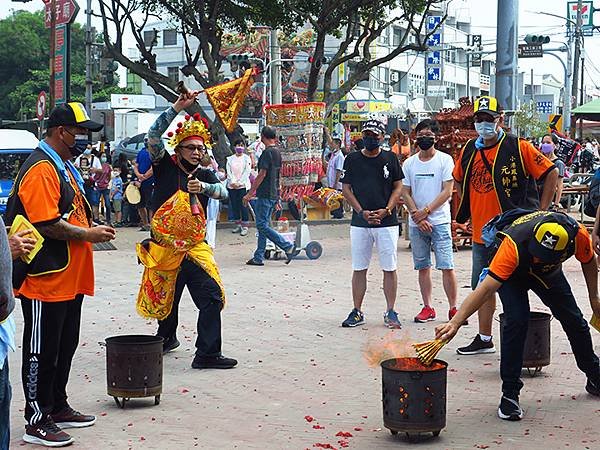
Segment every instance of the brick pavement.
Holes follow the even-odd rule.
[[[376,262],[369,276],[370,283],[365,302],[366,325],[358,329],[342,329],[339,325],[351,308],[348,228],[346,224],[312,226],[313,237],[321,242],[325,252],[319,261],[298,260],[287,266],[280,261],[269,261],[264,268],[243,266],[256,244],[253,237],[242,238],[219,229],[217,255],[230,301],[223,318],[224,353],[240,359],[238,368],[228,371],[200,371],[191,369],[196,311],[187,294],[183,298],[179,338],[183,346],[165,357],[162,403],[155,407],[150,399],[133,400],[121,411],[106,394],[104,349],[97,344],[109,335],[155,332],[155,324],[136,315],[134,302],[141,271],[136,262],[133,243],[143,235],[131,229],[118,231],[117,251],[96,253],[97,296],[85,302],[80,347],[76,355],[69,387],[71,404],[77,409],[98,415],[98,423],[92,428],[71,431],[80,449],[265,449],[306,449],[320,442],[339,448],[335,433],[348,430],[354,435],[349,441],[351,449],[390,449],[412,447],[423,449],[463,449],[478,448],[505,449],[600,448],[600,400],[589,397],[584,389],[585,377],[577,369],[564,334],[553,321],[552,362],[536,379],[525,376],[521,400],[527,416],[520,423],[507,423],[495,417],[499,397],[498,354],[459,358],[453,349],[469,342],[476,331],[475,318],[439,356],[449,362],[447,426],[438,438],[410,444],[405,438],[391,436],[382,423],[380,371],[367,366],[361,352],[366,342],[389,333],[382,323],[384,304],[380,274]],[[410,321],[420,307],[418,287],[406,241],[399,242],[399,291],[397,308],[406,330],[414,340],[431,339],[435,322],[416,324]],[[22,420],[23,395],[19,376],[20,354],[10,355],[13,387],[12,446],[28,448],[20,439],[23,431]],[[571,259],[565,267],[586,316],[590,314],[584,282],[577,262]],[[469,290],[470,250],[463,250],[456,254],[461,299]],[[445,317],[447,312],[439,274],[435,274],[434,295],[438,317]],[[532,308],[543,309],[539,300],[532,300]],[[310,424],[303,419],[306,414],[316,419]],[[15,314],[21,329],[21,313]],[[317,423],[325,429],[313,429]]]

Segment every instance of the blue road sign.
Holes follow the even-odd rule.
[[[438,67],[429,67],[427,71],[427,80],[430,81],[439,81],[441,78],[441,69]]]
[[[430,31],[434,30],[441,22],[442,18],[441,16],[429,16],[427,19],[427,30]]]
[[[551,101],[537,101],[536,104],[536,111],[544,114],[551,114],[553,111],[553,102]]]
[[[442,37],[441,33],[435,33],[428,37],[427,42],[427,46],[432,47],[437,47],[441,45]]]
[[[439,51],[433,51],[428,53],[427,60],[427,64],[430,65],[440,65],[441,63],[441,52]]]

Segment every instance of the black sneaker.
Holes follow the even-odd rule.
[[[296,244],[295,243],[291,248],[289,252],[286,252],[286,260],[285,264],[289,264],[295,257],[299,255],[300,251],[297,248]]]
[[[364,314],[360,311],[358,309],[354,308],[348,316],[347,319],[342,322],[342,327],[355,327],[359,325],[364,324],[365,322]]]
[[[518,395],[510,395],[512,396],[503,395],[498,410],[498,417],[504,420],[515,421],[521,420],[524,414],[519,404],[518,399]]]
[[[61,447],[69,445],[73,443],[74,439],[55,424],[51,417],[47,416],[35,425],[26,425],[23,440],[28,443],[42,445],[48,447]]]
[[[592,395],[596,396],[600,396],[600,380],[592,381],[589,377],[587,380],[586,388],[585,386],[586,391]]]
[[[205,369],[209,368],[218,369],[229,369],[234,367],[238,364],[237,360],[219,355],[221,356],[207,357],[203,357],[195,356],[195,357],[192,363],[192,368],[197,369]]]
[[[455,351],[459,354],[464,355],[469,355],[489,353],[495,353],[495,348],[492,340],[485,342],[482,340],[479,334],[477,334],[474,339],[472,343],[467,346],[459,348]]]
[[[246,262],[246,265],[255,266],[264,266],[264,264],[263,262],[259,262],[252,258]]]
[[[169,338],[164,338],[163,343],[163,354],[165,354],[169,352],[174,350],[180,346],[180,343],[176,337],[177,336],[173,336]]]
[[[79,412],[68,406],[58,412],[50,415],[55,424],[62,429],[69,428],[82,428],[94,425],[96,421],[96,417],[92,415],[86,415]]]

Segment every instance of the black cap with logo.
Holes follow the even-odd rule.
[[[75,102],[68,103],[56,106],[51,112],[49,118],[47,126],[50,128],[54,128],[60,126],[70,126],[82,128],[95,132],[99,131],[103,128],[102,124],[92,121],[84,107],[81,103]]]

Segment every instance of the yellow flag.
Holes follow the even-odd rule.
[[[235,127],[239,113],[250,88],[254,82],[254,69],[247,69],[242,77],[237,79],[216,85],[205,89],[205,93],[217,116],[223,124],[227,132],[232,132]]]

